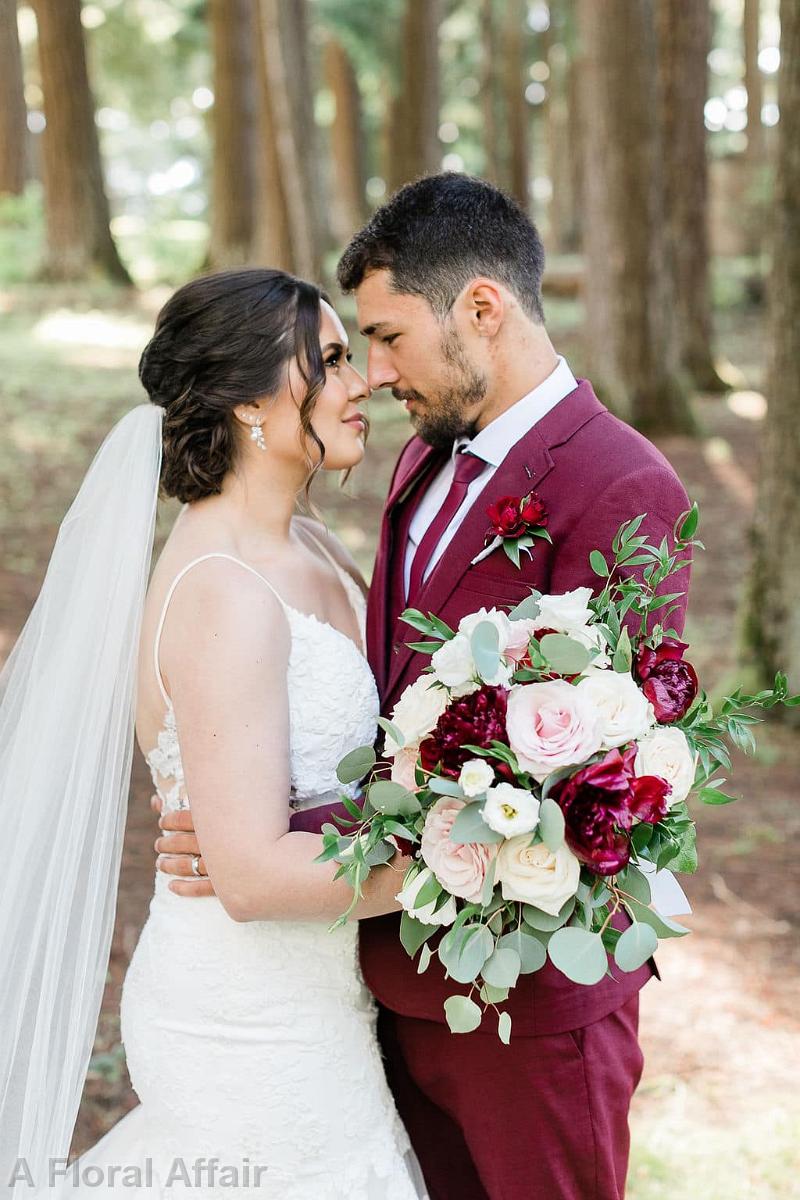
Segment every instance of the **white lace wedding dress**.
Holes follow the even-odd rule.
[[[78,1161],[79,1168],[140,1168],[144,1196],[256,1197],[278,1200],[417,1200],[425,1191],[385,1080],[375,1032],[375,1007],[358,970],[356,922],[329,934],[327,921],[234,923],[216,897],[187,899],[168,891],[168,877],[158,872],[149,913],[122,989],[121,1029],[132,1083],[141,1103]],[[375,740],[378,699],[370,667],[352,640],[334,628],[281,602],[292,632],[288,676],[293,806],[309,807],[334,798],[341,790],[335,775],[336,764],[349,749]],[[146,757],[165,808],[188,807],[173,709],[162,686],[166,712],[157,747]],[[358,610],[363,629],[363,597],[352,579],[336,567]],[[154,650],[156,663],[163,620],[175,586],[193,563],[178,576],[167,596]],[[119,1173],[114,1194],[138,1195]],[[207,1165],[198,1177],[196,1163],[219,1159],[212,1181]]]

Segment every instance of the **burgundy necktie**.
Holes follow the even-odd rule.
[[[486,462],[465,450],[459,450],[455,458],[455,466],[453,478],[450,488],[440,509],[419,544],[412,562],[409,586],[408,599],[409,605],[415,603],[423,582],[425,571],[442,536],[465,499],[469,486],[482,472],[486,466]]]

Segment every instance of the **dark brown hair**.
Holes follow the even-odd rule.
[[[233,408],[278,393],[291,360],[296,359],[307,390],[298,406],[302,432],[319,449],[319,462],[308,456],[309,470],[306,492],[324,457],[325,448],[312,426],[313,411],[326,379],[320,344],[320,300],[327,299],[318,287],[279,270],[253,268],[225,271],[198,278],[181,287],[165,304],[157,319],[155,331],[139,361],[139,377],[152,402],[164,408],[161,492],[186,503],[220,492],[224,478],[235,464],[241,435]]]

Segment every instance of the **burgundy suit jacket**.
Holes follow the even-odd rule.
[[[599,584],[587,561],[592,548],[610,554],[612,540],[621,522],[647,512],[641,531],[657,541],[672,532],[677,516],[690,506],[686,492],[669,463],[649,441],[607,411],[584,380],[516,444],[473,504],[458,531],[424,585],[417,607],[434,612],[454,628],[465,614],[484,607],[516,604],[534,587],[549,594]],[[384,713],[388,716],[403,690],[416,679],[429,660],[403,644],[417,635],[397,618],[404,607],[403,566],[409,522],[426,488],[449,454],[431,448],[415,436],[401,452],[385,507],[369,601],[367,639],[370,662],[377,679]],[[625,1003],[655,971],[651,963],[628,975],[617,970],[593,987],[572,984],[547,963],[538,973],[521,977],[508,1002],[515,1034],[529,1035],[561,1032],[593,1023]],[[391,915],[360,922],[360,961],[366,982],[382,1005],[407,1016],[444,1022],[443,1002],[447,995],[468,989],[447,979],[436,955],[422,976],[399,942],[399,916]],[[524,556],[521,570],[516,569],[500,548],[474,567],[470,561],[482,550],[488,522],[486,507],[501,495],[521,496],[535,489],[547,505],[552,544],[537,539],[533,559]],[[670,593],[688,589],[688,569],[667,581]],[[669,620],[680,633],[683,626],[685,603]]]

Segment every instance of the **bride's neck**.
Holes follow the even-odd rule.
[[[212,513],[228,525],[243,548],[250,546],[255,557],[262,544],[289,543],[292,518],[296,510],[297,497],[305,481],[305,475],[300,477],[295,464],[278,463],[253,465],[244,462],[235,472],[231,471],[225,479],[220,493],[198,502],[192,506],[197,511]]]

